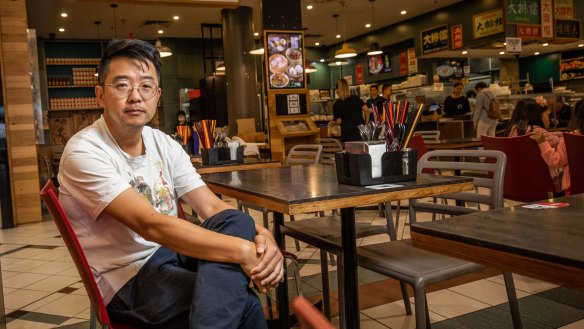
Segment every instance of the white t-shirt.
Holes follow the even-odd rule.
[[[111,135],[103,118],[73,136],[67,143],[61,158],[58,178],[60,185],[60,201],[82,246],[106,305],[123,285],[131,279],[160,246],[156,243],[148,241],[115,219],[102,212],[104,208],[122,192],[131,187],[147,199],[158,212],[174,216],[177,214],[176,200],[186,193],[204,185],[203,181],[192,165],[189,157],[178,143],[165,134],[149,127],[143,127],[142,136],[146,154],[137,157],[133,157],[122,151]]]

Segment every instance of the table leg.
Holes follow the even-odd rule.
[[[341,317],[341,328],[350,329],[360,329],[360,319],[358,297],[358,282],[357,267],[356,244],[355,221],[355,208],[343,208],[341,211],[341,228],[343,252],[339,257],[339,311],[342,316],[344,313],[344,322]]]
[[[288,288],[288,284],[287,273],[286,277],[283,283],[278,286],[277,291],[277,298],[279,318],[280,328],[289,328],[289,311]],[[284,221],[284,217],[282,213],[274,212],[273,216],[274,218],[274,235],[276,242],[281,250],[285,250],[285,238],[282,234],[280,228]]]

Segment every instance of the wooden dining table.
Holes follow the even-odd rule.
[[[242,170],[246,170],[268,168],[276,168],[281,166],[281,162],[277,160],[264,159],[252,158],[244,158],[242,163],[235,163],[216,165],[205,165],[200,161],[194,161],[193,164],[196,170],[199,174],[203,174],[221,172],[228,172]]]
[[[570,204],[564,207],[547,209],[534,209],[526,208],[522,205],[450,218],[432,222],[419,223],[411,226],[411,235],[414,246],[498,268],[504,270],[578,289],[584,290],[584,194],[554,199],[554,203]]]
[[[355,226],[355,207],[413,198],[418,198],[474,189],[472,178],[418,174],[416,181],[399,182],[393,185],[377,188],[339,184],[334,167],[322,165],[311,165],[206,174],[201,176],[210,189],[214,192],[267,208],[274,211],[274,232],[276,240],[281,248],[285,248],[284,237],[279,229],[283,224],[283,214],[293,215],[341,208],[341,236],[343,251],[339,264],[344,264],[339,275],[339,296],[341,328],[359,329],[359,317],[357,266]],[[288,327],[288,293],[287,280],[277,290],[281,328]]]
[[[425,141],[426,146],[428,150],[434,150],[451,149],[449,150],[456,149],[476,148],[482,146],[482,142],[480,138],[460,138],[458,139],[453,139],[431,140]]]

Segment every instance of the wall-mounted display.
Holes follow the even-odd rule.
[[[303,34],[297,32],[275,31],[265,31],[265,37],[266,53],[267,59],[266,63],[268,75],[269,87],[271,89],[305,88],[305,84],[303,38]]]
[[[479,14],[473,16],[473,39],[476,39],[484,37],[501,33],[505,32],[505,26],[503,16],[503,9],[497,9]]]
[[[580,39],[581,35],[580,21],[579,19],[573,20],[564,19],[560,20],[561,19],[556,19],[554,29],[554,35],[556,39]]]
[[[376,55],[368,56],[367,58],[368,66],[368,70],[369,76],[374,76],[379,74],[383,71],[384,67],[383,55],[381,53],[380,55]]]

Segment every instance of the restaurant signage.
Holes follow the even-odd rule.
[[[556,19],[554,29],[555,34],[555,38],[562,39],[580,39],[581,35],[580,20],[578,19],[574,20],[562,19]]]
[[[553,25],[554,14],[553,9],[552,0],[541,0],[541,37],[546,38],[553,38]]]
[[[448,49],[449,45],[449,36],[448,25],[444,25],[425,30],[422,30],[420,38],[422,46],[422,55],[427,54],[434,52]]]
[[[574,4],[573,0],[555,0],[554,3],[554,17],[557,19],[570,19],[574,18]]]
[[[418,72],[418,65],[415,50],[415,48],[411,47],[413,48],[408,48],[407,52],[408,64],[408,73],[410,74]]]
[[[505,0],[505,9],[507,24],[540,24],[540,0]]]
[[[496,9],[491,11],[478,14],[473,16],[473,39],[476,39],[492,35],[503,33],[505,26],[503,16],[503,9]]]
[[[519,37],[506,37],[506,52],[510,54],[521,54],[522,50],[522,39]]]
[[[407,54],[406,50],[403,50],[399,52],[399,69],[400,75],[407,75],[408,73]]]
[[[267,57],[266,63],[269,81],[268,85],[270,89],[276,89],[305,88],[304,58],[303,39],[303,34],[298,32],[274,31],[265,31],[266,58]]]
[[[380,53],[380,55],[375,55],[367,56],[368,68],[368,72],[369,76],[374,76],[379,74],[383,71],[384,67],[384,64],[383,57]]]
[[[359,62],[358,64],[357,62],[355,69],[356,81],[358,85],[364,84],[363,69],[363,63]]]
[[[542,30],[541,26],[533,25],[522,25],[518,24],[517,26],[516,24],[517,30],[517,37],[522,38],[538,38],[542,36]]]
[[[452,42],[451,49],[458,49],[463,47],[463,39],[462,24],[460,24],[452,26],[451,31],[451,36]]]

